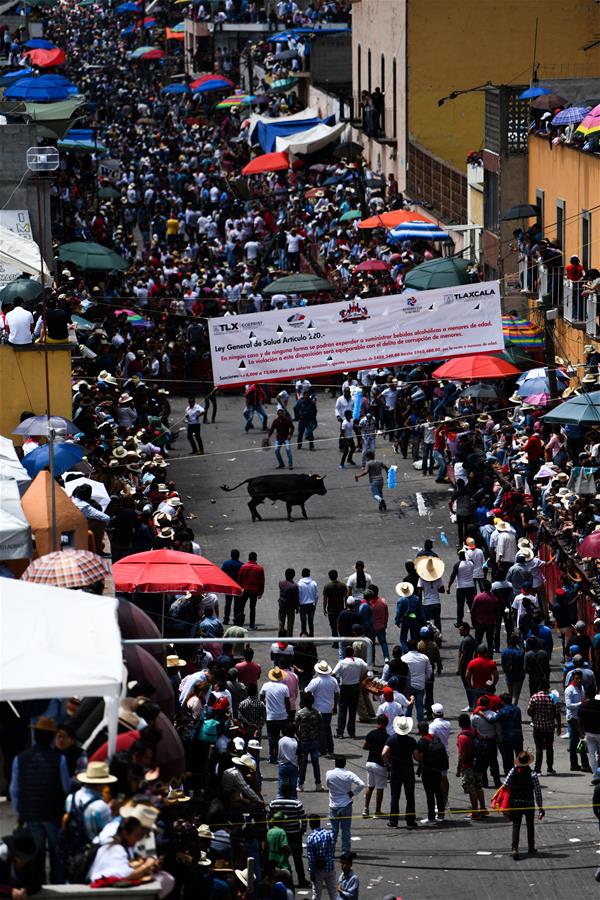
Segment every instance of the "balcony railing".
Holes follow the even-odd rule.
[[[583,293],[585,286],[583,282],[575,282],[565,279],[563,285],[563,314],[565,321],[574,324],[582,324],[586,322],[587,315],[585,299]]]

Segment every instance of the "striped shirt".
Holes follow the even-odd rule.
[[[304,831],[306,827],[305,819],[306,815],[302,802],[298,800],[285,798],[279,798],[271,801],[268,808],[268,818],[271,819],[276,812],[284,812],[286,819],[277,823],[286,833],[288,838],[299,837]]]
[[[257,697],[251,697],[244,700],[239,704],[238,711],[238,718],[243,725],[247,727],[253,727],[258,731],[263,729],[266,719],[266,708],[264,702]]]

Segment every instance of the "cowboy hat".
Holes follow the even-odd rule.
[[[595,384],[597,381],[597,377],[591,373],[587,373],[582,379],[582,384]]]
[[[284,676],[282,670],[278,667],[273,667],[268,673],[268,679],[271,681],[282,681]]]
[[[529,765],[534,762],[534,756],[529,750],[523,750],[515,754],[515,764],[524,766]]]
[[[316,664],[314,666],[314,672],[317,674],[322,674],[327,675],[332,673],[332,670],[326,660],[321,660]]]
[[[34,725],[34,730],[50,732],[57,732],[57,726],[55,720],[51,718],[44,716],[40,716],[37,720]]]
[[[138,805],[129,803],[122,806],[120,810],[120,814],[123,819],[133,817],[137,819],[143,828],[152,831],[156,830],[156,821],[158,814],[158,810],[151,806],[145,805]]]
[[[206,839],[214,839],[214,833],[210,829],[209,824],[202,823],[197,829],[197,833],[199,838]]]
[[[125,458],[128,454],[126,449],[122,446],[116,446],[112,453],[113,458],[117,459],[121,459]]]
[[[518,539],[517,544],[518,548],[531,548],[531,543],[529,539],[524,537]]]
[[[411,596],[414,592],[414,588],[412,584],[408,582],[403,581],[396,584],[395,590],[397,595],[403,597],[407,597]]]
[[[248,868],[244,869],[246,870],[241,870],[235,869],[235,876],[240,880],[243,885],[247,888],[249,883],[249,875]]]
[[[191,798],[181,789],[172,789],[169,794],[165,797],[164,802],[165,805],[172,805],[189,802]]]
[[[204,867],[208,867],[212,865],[212,861],[207,855],[205,851],[200,851],[199,857],[195,859],[196,864]]]
[[[401,716],[396,716],[393,721],[392,726],[396,734],[401,735],[408,735],[412,731],[413,725],[413,720],[411,717]]]
[[[258,740],[254,739],[251,739],[253,740],[248,741],[248,748],[250,749],[259,751],[262,750],[262,745]]]
[[[108,373],[102,378],[98,378],[97,380],[101,380],[106,383],[113,386],[117,386],[118,382],[116,378],[112,374]]]
[[[162,540],[172,540],[175,535],[175,531],[171,528],[165,527],[158,530],[156,537]]]
[[[495,523],[496,530],[501,532],[505,532],[509,531],[511,527],[508,522],[504,521],[505,520],[501,520]]]
[[[232,757],[232,763],[237,766],[246,767],[244,768],[254,769],[255,767],[254,760],[252,765],[250,765],[248,757],[245,755],[241,757],[235,756]]]
[[[246,767],[254,771],[256,770],[256,760],[250,754],[246,753],[240,757],[242,762],[246,765]]]
[[[110,774],[109,767],[107,763],[103,761],[89,762],[85,771],[76,775],[76,779],[82,784],[101,785],[114,783],[118,780],[115,776]]]
[[[175,654],[166,656],[166,668],[183,667],[187,665],[187,661],[183,659],[179,658],[177,654]]]
[[[118,398],[118,402],[120,405],[124,405],[132,402],[134,400],[133,399],[128,393],[124,393]]]
[[[519,549],[518,553],[524,557],[524,561],[527,562],[531,561],[535,555],[533,551],[530,547],[524,546]]]
[[[486,414],[481,414],[481,415],[477,417],[476,421],[479,423],[484,424],[490,421],[491,421],[492,417],[490,415]]]
[[[419,577],[426,581],[435,581],[443,576],[445,568],[444,562],[439,557],[427,556],[420,556],[415,561],[415,568]]]
[[[179,497],[172,497],[167,499],[167,504],[175,508],[179,508],[180,507],[184,505]]]

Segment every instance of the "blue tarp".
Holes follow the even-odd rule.
[[[307,130],[323,123],[323,119],[318,118],[305,119],[268,123],[259,122],[253,133],[252,138],[253,143],[259,143],[264,153],[274,152],[276,148],[276,138],[279,136],[286,137]]]

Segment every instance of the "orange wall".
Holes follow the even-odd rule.
[[[547,236],[553,238],[560,237],[556,232],[556,201],[561,198],[565,203],[565,237],[563,250],[567,261],[572,254],[583,256],[581,214],[582,210],[590,210],[590,265],[600,268],[600,209],[592,209],[600,204],[600,159],[592,154],[576,150],[566,145],[554,145],[550,148],[548,141],[533,135],[529,143],[529,169],[528,186],[529,202],[536,204],[536,189],[544,190],[544,231]]]

